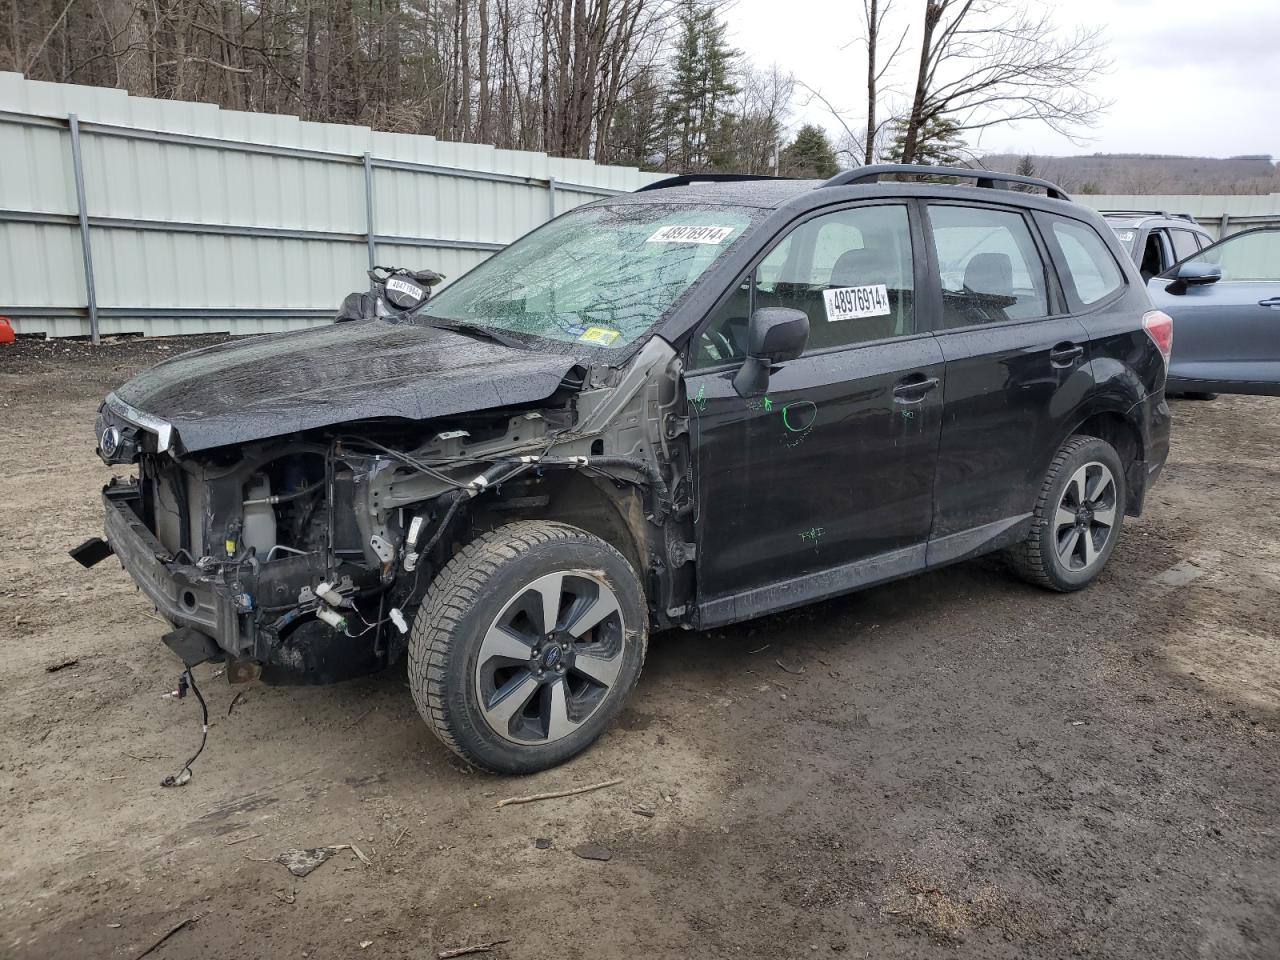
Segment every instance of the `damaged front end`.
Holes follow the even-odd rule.
[[[137,477],[113,480],[103,491],[107,544],[174,630],[164,639],[188,665],[225,656],[230,680],[257,677],[273,683],[324,683],[372,672],[400,659],[418,606],[436,574],[462,545],[489,529],[522,518],[558,519],[576,524],[615,544],[643,575],[655,625],[681,623],[693,592],[688,445],[682,411],[680,360],[667,342],[653,336],[625,367],[578,366],[543,400],[416,421],[389,417],[336,424],[189,452],[180,427],[111,395],[98,414],[99,455],[110,464],[136,464]]]

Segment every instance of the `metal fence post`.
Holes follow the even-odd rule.
[[[1227,235],[1229,220],[1229,214],[1225,211],[1221,216],[1219,227],[1219,234],[1218,239],[1224,239]]]
[[[100,336],[96,293],[93,269],[91,244],[85,194],[79,124],[76,113],[69,113],[68,118],[77,201],[79,228],[86,287],[87,305],[89,315],[91,340],[92,344],[100,344]]]
[[[375,235],[375,225],[372,158],[370,152],[364,152],[363,157],[363,164],[366,210],[366,227],[368,262],[368,267],[371,271],[376,264]]]
[[[549,194],[548,192],[549,211],[548,220],[554,219],[556,215],[556,181],[554,177],[550,177],[548,181]]]

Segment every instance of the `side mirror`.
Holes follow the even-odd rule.
[[[771,307],[755,309],[749,320],[747,357],[732,381],[735,391],[743,398],[764,395],[768,389],[770,369],[774,364],[796,359],[803,353],[809,334],[809,317],[802,311],[790,308]]]
[[[1174,278],[1165,288],[1167,292],[1177,295],[1184,294],[1189,286],[1213,284],[1222,278],[1222,270],[1220,266],[1202,261],[1191,260],[1183,263],[1178,268]]]

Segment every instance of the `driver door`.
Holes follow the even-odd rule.
[[[1280,230],[1256,230],[1235,234],[1209,247],[1188,261],[1219,265],[1223,276],[1214,283],[1188,286],[1180,295],[1169,291],[1173,270],[1149,282],[1148,288],[1154,303],[1174,318],[1174,343],[1169,375],[1177,389],[1247,394],[1280,395]]]
[[[936,297],[918,298],[918,251],[923,249],[913,208],[903,202],[852,206],[811,216],[784,235],[727,296],[694,336],[686,381],[694,456],[699,617],[702,627],[744,619],[922,569],[933,515],[933,487],[941,423],[943,356],[924,313],[936,310]],[[801,358],[774,367],[766,396],[743,399],[730,382],[741,365],[750,311],[769,306],[802,309],[810,318],[810,342]]]

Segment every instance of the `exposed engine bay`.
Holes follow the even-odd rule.
[[[380,669],[403,656],[413,614],[437,574],[461,544],[514,519],[553,516],[596,534],[621,550],[644,576],[651,617],[657,627],[684,623],[693,592],[691,478],[680,361],[669,344],[655,336],[623,367],[575,365],[547,399],[464,412],[418,422],[392,417],[360,419],[247,442],[186,451],[181,428],[111,394],[98,416],[99,454],[109,463],[136,463],[137,477],[114,480],[105,490],[108,544],[165,617],[179,627],[165,641],[189,664],[225,654],[230,680],[259,677],[271,683],[329,682]]]

